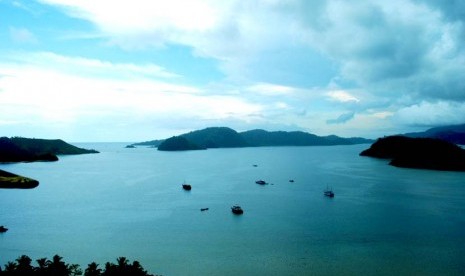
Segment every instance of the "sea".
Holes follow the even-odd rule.
[[[0,164],[0,169],[36,179],[41,183],[37,188],[28,190],[0,189],[0,223],[10,230],[0,235],[0,263],[1,267],[24,254],[35,260],[44,257],[50,259],[57,253],[65,262],[80,265],[83,271],[94,260],[100,268],[122,256],[132,261],[138,260],[149,273],[165,275],[465,275],[465,173],[396,168],[388,165],[388,161],[358,155],[370,145],[214,149],[178,152],[162,152],[150,147],[125,148],[125,143],[83,143],[76,146],[101,151],[97,154],[60,156],[58,162]],[[245,212],[235,216],[230,210],[232,205],[240,205]],[[335,192],[334,198],[325,197],[323,191],[328,188]],[[192,185],[192,191],[182,190],[183,182]],[[257,185],[255,180],[265,180],[268,185]]]

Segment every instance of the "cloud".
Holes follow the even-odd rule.
[[[426,5],[421,1],[353,1],[349,3],[344,1],[326,1],[323,11],[317,16],[318,20],[308,22],[304,19],[300,20],[302,37],[313,47],[317,48],[337,60],[341,66],[340,76],[342,81],[351,81],[360,87],[378,94],[394,96],[393,101],[400,95],[407,94],[417,99],[424,97],[439,99],[448,99],[461,100],[465,99],[464,84],[457,80],[465,78],[465,71],[461,69],[465,64],[465,53],[463,46],[465,25],[463,21],[450,21],[441,12]],[[314,22],[325,22],[319,24]]]
[[[330,99],[333,100],[341,102],[359,102],[360,100],[354,96],[347,92],[342,90],[334,90],[327,93],[327,94]]]
[[[293,36],[293,15],[282,11],[291,8],[287,3],[279,1],[211,1],[207,0],[181,1],[147,1],[142,0],[130,1],[103,1],[93,2],[73,0],[42,0],[41,2],[57,7],[71,16],[91,22],[102,33],[102,37],[107,36],[110,44],[119,46],[125,49],[143,49],[149,47],[168,47],[173,44],[180,44],[190,47],[194,55],[215,59],[219,61],[219,67],[230,79],[243,80],[248,74],[252,77],[262,74],[256,70],[263,70],[260,65],[265,61],[274,66],[264,69],[272,76],[278,76],[290,70],[298,74],[299,68],[285,68],[283,61],[290,60],[298,61],[301,53],[295,53],[295,47],[303,44],[298,42]],[[302,48],[300,52],[312,53],[312,49]],[[276,50],[280,51],[285,54],[275,55]]]
[[[330,119],[325,122],[328,124],[343,124],[354,118],[355,114],[355,112],[348,112],[350,113],[346,113],[342,114],[335,119]]]
[[[257,83],[247,88],[247,90],[253,92],[268,96],[285,95],[292,95],[295,90],[295,88],[287,86],[273,84],[267,83]]]
[[[204,87],[181,84],[195,82],[180,74],[154,63],[113,62],[96,58],[73,57],[47,51],[17,55],[4,54],[1,80],[4,85],[13,83],[13,79],[25,81],[28,73],[34,85],[26,88],[44,87],[48,90],[55,91],[53,87],[37,78],[56,78],[58,86],[93,103],[77,100],[95,112],[102,110],[111,113],[110,107],[120,108],[132,114],[145,112],[158,118],[181,117],[181,110],[200,120],[226,118],[230,121],[270,123],[293,125],[311,130],[313,125],[321,129],[342,131],[342,122],[347,129],[368,122],[364,127],[376,128],[398,122],[404,125],[456,121],[460,116],[451,116],[451,111],[462,111],[459,107],[465,100],[465,27],[464,4],[459,1],[419,0],[366,1],[320,0],[307,1],[253,0],[248,1],[232,0],[152,1],[146,0],[118,1],[41,0],[39,2],[69,16],[89,23],[82,29],[72,30],[65,39],[86,39],[89,44],[95,42],[90,38],[98,37],[98,47],[111,48],[112,54],[124,51],[125,56],[150,57],[151,52],[175,46],[187,51],[193,56],[210,58],[224,75],[224,79],[214,79]],[[91,93],[77,91],[86,89],[110,97],[107,104],[100,98],[90,101]],[[49,96],[61,99],[59,92],[43,92]],[[78,111],[68,113],[63,118],[80,116]],[[72,110],[79,110],[63,100],[62,104]],[[65,81],[69,81],[74,88],[65,87]],[[15,82],[21,88],[23,83]]]
[[[433,102],[435,103],[423,101],[421,103],[399,109],[394,115],[394,119],[399,123],[406,125],[421,126],[432,127],[450,124],[460,124],[465,122],[465,103],[449,102],[443,101]]]
[[[337,64],[340,70],[335,77],[340,83],[351,82],[373,93],[384,95],[396,94],[393,100],[401,94],[408,94],[415,98],[428,97],[438,99],[464,100],[465,83],[461,81],[464,77],[465,51],[463,44],[465,37],[465,25],[459,11],[463,5],[454,0],[452,4],[445,4],[441,1],[400,0],[386,1],[353,1],[349,2],[337,0],[293,1],[167,1],[106,1],[92,2],[73,0],[42,0],[42,2],[59,7],[72,16],[90,21],[114,43],[126,48],[158,45],[181,44],[191,47],[194,54],[220,60],[220,68],[231,78],[239,80],[249,77],[262,78],[283,75],[287,71],[292,75],[298,75],[301,69],[287,68],[277,56],[287,55],[289,60],[298,60],[292,55],[301,49],[328,57]],[[274,64],[264,70],[270,74],[262,74],[263,68],[258,64]],[[310,58],[307,64],[298,64],[311,68],[315,66]],[[264,83],[271,80],[259,79]]]
[[[17,43],[31,44],[35,44],[38,43],[38,39],[36,37],[32,32],[25,28],[9,27],[10,36],[13,41]]]
[[[136,121],[142,118],[165,118],[165,125],[169,125],[171,120],[182,118],[186,120],[215,118],[219,119],[233,117],[238,119],[249,120],[251,115],[261,113],[262,105],[255,104],[236,96],[220,95],[210,95],[198,87],[182,85],[170,82],[171,77],[160,80],[152,78],[150,74],[158,75],[159,71],[149,66],[140,66],[133,64],[115,64],[102,61],[62,56],[49,53],[37,53],[24,56],[20,54],[21,58],[9,57],[13,60],[22,60],[22,63],[0,63],[0,105],[4,111],[0,115],[0,120],[5,124],[12,120],[17,121],[26,121],[32,118],[45,125],[50,123],[63,125],[90,122],[107,121],[109,126],[118,123],[114,120]],[[133,76],[129,78],[120,78],[120,71],[129,71]],[[89,76],[89,71],[101,77],[95,77]],[[74,68],[74,70],[62,70],[62,68]],[[27,62],[28,57],[34,57]]]
[[[120,79],[122,78],[141,77],[163,79],[172,79],[182,77],[175,73],[167,71],[165,68],[154,64],[148,63],[142,65],[130,63],[117,63],[94,59],[79,57],[72,57],[61,55],[51,52],[10,52],[10,53],[2,55],[4,60],[8,60],[13,63],[28,64],[43,68],[47,68],[84,76],[93,77],[107,77]]]

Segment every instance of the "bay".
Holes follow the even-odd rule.
[[[80,264],[83,269],[93,260],[101,265],[122,256],[139,261],[149,272],[166,275],[442,275],[465,275],[465,187],[465,173],[402,169],[388,166],[386,161],[357,156],[367,145],[318,147],[279,147],[220,149],[180,152],[161,152],[151,148],[126,149],[122,143],[77,144],[77,146],[99,150],[99,154],[60,156],[60,161],[10,164],[0,164],[1,169],[39,180],[40,186],[31,190],[0,190],[0,224],[11,229],[0,236],[0,266],[26,253],[33,260],[58,254],[67,262]],[[230,206],[240,204],[244,210],[243,216],[232,215]],[[336,196],[332,199],[323,196],[323,190],[328,186],[332,187]],[[180,185],[185,181],[193,186],[191,191],[184,191]],[[257,179],[266,180],[270,185],[255,185]],[[202,213],[199,208],[210,208]]]

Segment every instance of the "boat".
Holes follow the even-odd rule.
[[[292,183],[295,181],[292,179],[290,179],[289,182]]]
[[[239,215],[244,213],[243,212],[243,211],[241,207],[237,205],[231,207],[232,213]]]
[[[8,228],[7,228],[2,225],[1,227],[0,225],[0,233],[3,233],[8,231]]]
[[[331,189],[327,187],[328,188],[324,191],[324,195],[328,197],[333,198],[334,196],[334,192],[331,190],[333,189]]]
[[[204,211],[208,211],[210,209],[208,208],[202,208],[199,210],[203,212]]]
[[[263,185],[267,184],[264,180],[258,180],[254,182],[257,184]]]
[[[189,184],[184,183],[182,186],[182,188],[185,190],[189,190],[187,191],[191,190],[191,185]]]

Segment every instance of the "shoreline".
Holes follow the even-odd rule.
[[[2,170],[0,170],[0,188],[7,189],[31,189],[36,187],[39,185],[39,181],[26,177],[18,175]]]

